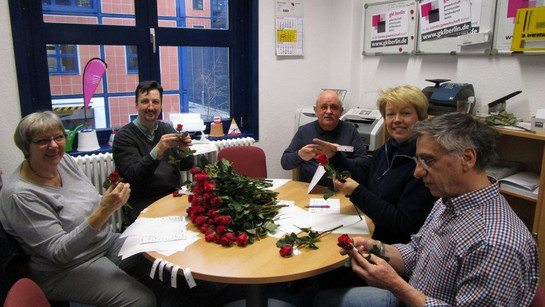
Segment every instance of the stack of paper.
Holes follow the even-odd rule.
[[[521,172],[510,176],[503,178],[499,180],[501,189],[519,194],[524,195],[531,198],[536,199],[539,191],[539,174],[535,172]]]
[[[199,233],[186,230],[187,223],[184,216],[169,216],[158,218],[139,218],[125,230],[121,236],[125,241],[119,253],[120,256],[124,259],[138,253],[142,252],[157,251],[164,255],[169,255],[179,251],[183,251],[187,246],[199,239],[198,236]]]

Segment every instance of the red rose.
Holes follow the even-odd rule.
[[[239,246],[244,247],[244,246],[248,245],[248,235],[245,233],[240,233],[236,238],[236,244]]]
[[[227,226],[223,225],[218,225],[216,228],[217,233],[221,235],[225,233],[227,229]]]
[[[213,231],[208,232],[205,236],[206,243],[207,242],[212,242],[214,240],[214,236],[217,234]]]
[[[183,127],[183,125],[181,124],[177,124],[176,130],[179,132],[181,132]]]
[[[221,241],[220,241],[222,246],[231,246],[235,240],[235,236],[233,233],[229,232],[227,233],[226,233],[221,237]]]
[[[204,190],[207,191],[211,191],[213,190],[215,186],[213,182],[207,181],[205,181],[204,184]]]
[[[207,218],[204,216],[200,215],[195,218],[195,222],[194,223],[198,226],[202,225],[203,224],[207,221]]]
[[[198,196],[193,195],[195,196],[192,197],[191,204],[194,206],[196,206],[200,204],[202,200],[202,198]]]
[[[228,226],[231,222],[232,221],[231,217],[227,216],[216,216],[215,218],[215,222],[216,224]]]
[[[193,188],[193,191],[194,195],[202,195],[203,191],[201,187],[197,185]]]
[[[217,206],[216,207],[220,205],[223,201],[222,200],[220,197],[214,197],[210,200],[210,204],[213,206]]]
[[[193,175],[199,174],[201,170],[198,168],[191,168],[189,172]]]
[[[211,192],[205,192],[202,197],[203,197],[204,200],[211,200],[214,196],[215,195]]]
[[[220,244],[222,236],[221,234],[217,233],[216,233],[213,238],[213,242],[217,244]]]
[[[216,217],[217,213],[217,210],[215,209],[211,209],[208,211],[208,215],[213,218]]]
[[[291,255],[293,251],[293,247],[290,245],[285,245],[280,248],[279,252],[282,257],[287,257]]]
[[[206,223],[203,223],[199,229],[201,232],[206,234],[209,233],[209,232],[214,230],[214,227],[213,226]]]
[[[342,234],[344,235],[339,236],[337,245],[345,250],[347,250],[349,251],[353,249],[354,248],[353,241],[347,234]]]
[[[322,153],[321,153],[316,156],[316,160],[323,166],[325,166],[329,164],[329,163],[328,159],[326,155]]]
[[[120,177],[120,176],[117,172],[113,171],[115,172],[110,173],[109,177],[108,177],[111,182],[113,183],[117,183],[119,181]]]
[[[208,178],[209,178],[207,174],[203,173],[200,173],[195,175],[195,181],[200,182],[208,180]]]

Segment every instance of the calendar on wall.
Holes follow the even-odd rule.
[[[276,0],[276,14],[275,19],[276,43],[275,50],[276,56],[300,56],[304,55],[303,48],[303,5],[301,1],[292,1]]]

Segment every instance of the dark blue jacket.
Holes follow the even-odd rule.
[[[319,126],[318,119],[299,127],[290,144],[281,157],[281,164],[284,170],[290,170],[300,166],[299,176],[298,181],[309,182],[311,181],[318,167],[318,162],[314,159],[305,162],[297,153],[303,147],[309,144],[313,144],[313,139],[318,138],[325,141],[342,145],[353,146],[353,152],[338,152],[335,156],[341,156],[351,164],[362,163],[366,158],[365,147],[361,138],[358,132],[353,124],[340,121],[335,129],[331,131],[325,131]],[[333,188],[333,184],[331,179],[327,178],[327,174],[324,174],[317,185]],[[341,171],[345,169],[341,167],[337,169]]]
[[[374,153],[373,157],[360,164],[352,163],[340,157],[336,159],[331,159],[331,163],[337,167],[343,165],[349,169],[352,174],[352,178],[360,184],[349,198],[353,203],[375,223],[373,238],[389,244],[396,243],[405,243],[409,242],[411,234],[415,234],[423,224],[437,198],[432,196],[422,180],[414,178],[415,163],[412,158],[416,151],[416,145],[414,141],[401,144],[397,144],[391,137],[387,142]]]

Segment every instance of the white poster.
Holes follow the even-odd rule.
[[[405,7],[372,15],[371,44],[371,48],[379,48],[400,45],[407,45],[409,41],[409,8]]]
[[[427,1],[420,4],[420,10],[421,40],[424,41],[439,39],[445,37],[455,37],[470,33],[472,20],[471,17],[471,7],[470,0],[435,0],[431,1]]]

